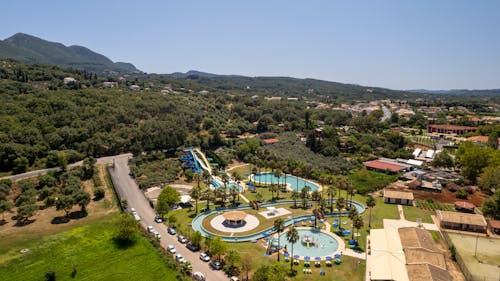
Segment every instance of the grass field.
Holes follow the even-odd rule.
[[[390,175],[383,173],[371,171],[367,171],[366,169],[362,169],[348,175],[349,179],[352,181],[352,185],[359,193],[364,194],[380,189],[395,181],[399,175]]]
[[[403,206],[404,215],[406,220],[415,222],[417,218],[421,218],[423,223],[433,223],[432,218],[431,220],[431,215],[435,214],[435,212],[430,210],[426,210],[411,206]]]
[[[116,214],[103,217],[98,221],[92,222],[85,226],[77,227],[68,231],[27,242],[21,242],[10,245],[9,250],[0,255],[0,280],[4,281],[11,280],[44,280],[45,273],[51,270],[56,272],[57,280],[71,280],[72,272],[76,269],[76,280],[176,280],[176,271],[167,267],[163,259],[146,238],[142,236],[133,247],[126,249],[118,249],[112,241],[113,230],[110,221],[115,218]],[[30,249],[27,253],[21,254],[20,249]]]

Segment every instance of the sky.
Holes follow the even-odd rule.
[[[169,73],[196,70],[220,74],[236,74],[252,76],[287,76],[301,78],[313,78],[339,82],[399,89],[483,89],[500,88],[500,1],[426,0],[320,1],[268,0],[236,1],[232,0],[194,1],[158,1],[98,0],[72,1],[6,0],[1,3],[0,40],[21,32],[68,45],[81,45],[117,61],[131,62],[140,70],[150,73]]]

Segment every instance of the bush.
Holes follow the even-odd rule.
[[[459,190],[456,194],[456,198],[463,199],[467,199],[468,195],[468,192],[466,190],[463,189]]]
[[[105,190],[101,188],[96,188],[98,189],[95,189],[93,193],[95,200],[99,200],[103,198],[104,198],[105,194]]]
[[[115,223],[115,231],[113,239],[115,244],[120,248],[128,248],[134,245],[138,238],[138,223],[130,216],[126,214],[122,214]]]
[[[45,280],[48,281],[55,281],[56,279],[56,275],[55,271],[49,271],[45,273]]]

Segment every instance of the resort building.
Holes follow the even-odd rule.
[[[491,232],[497,235],[500,235],[500,220],[489,220],[488,222]]]
[[[438,125],[434,124],[432,125],[428,125],[427,130],[428,128],[428,133],[448,134],[463,135],[470,132],[475,132],[477,129],[477,127],[462,126],[450,125]]]
[[[407,274],[410,281],[425,281],[429,280],[440,281],[450,280],[452,279],[447,270],[446,262],[444,254],[437,248],[431,235],[428,231],[419,228],[411,227],[407,227],[398,229],[399,235],[404,253],[405,253]]]
[[[410,165],[397,163],[396,161],[391,161],[388,159],[381,158],[381,159],[364,162],[363,164],[367,169],[381,172],[390,173],[395,173],[406,172],[412,169]]]
[[[412,192],[397,191],[395,190],[385,189],[383,190],[383,194],[384,202],[387,203],[392,204],[413,205],[413,203],[414,197]]]
[[[371,247],[369,268],[367,268],[368,272],[369,280],[386,280],[409,281],[408,275],[406,269],[406,260],[405,256],[398,232],[394,229],[372,229],[370,232],[370,240]]]
[[[440,223],[440,227],[444,229],[449,229],[454,230],[475,232],[486,233],[487,223],[485,219],[482,215],[456,212],[453,212],[437,210],[436,212],[437,216],[436,216]]]

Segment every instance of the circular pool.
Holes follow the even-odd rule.
[[[317,230],[307,229],[297,229],[299,235],[299,239],[294,245],[294,255],[298,255],[302,258],[305,256],[309,256],[312,260],[316,257],[322,257],[332,255],[337,251],[339,247],[339,243],[336,238],[332,235]],[[280,235],[280,244],[284,249],[285,245],[287,249],[291,254],[292,246],[287,240],[286,232]]]

